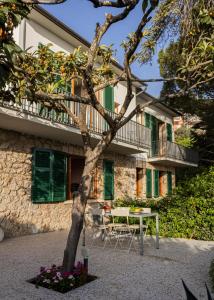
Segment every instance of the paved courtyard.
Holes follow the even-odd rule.
[[[33,299],[37,300],[62,299],[81,299],[112,300],[116,299],[147,300],[174,300],[185,299],[185,295],[181,283],[181,277],[193,292],[199,299],[206,299],[206,294],[204,284],[205,280],[210,287],[208,276],[208,271],[211,260],[214,258],[214,242],[210,242],[181,239],[161,239],[159,251],[154,248],[153,241],[149,241],[145,246],[145,254],[143,257],[134,252],[128,253],[120,250],[93,248],[89,248],[89,263],[90,273],[98,276],[98,279],[80,288],[63,295],[53,291],[42,288],[36,289],[34,285],[27,283],[26,280],[33,277],[38,273],[40,266],[49,266],[54,263],[60,265],[67,235],[66,231],[55,232],[40,234],[4,240],[0,245],[0,300],[29,300]]]

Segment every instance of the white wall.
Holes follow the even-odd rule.
[[[59,37],[34,21],[32,20],[27,20],[26,25],[26,48],[31,47],[33,46],[32,50],[35,50],[38,46],[39,42],[45,45],[49,43],[53,45],[51,48],[54,51],[64,51],[68,53],[69,52],[73,50],[73,49],[72,45],[67,42],[62,39],[64,38]]]

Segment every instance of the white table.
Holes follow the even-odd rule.
[[[156,221],[156,248],[159,249],[159,218],[158,213],[141,213],[139,214],[129,213],[129,217],[139,218],[140,222],[140,255],[143,255],[144,253],[144,243],[143,234],[144,236],[143,229],[143,219],[146,218],[151,217],[155,217]],[[111,215],[110,211],[109,213],[105,213],[106,216],[111,216]]]
[[[156,221],[156,248],[159,249],[159,218],[158,213],[143,213],[137,214],[129,213],[129,217],[133,217],[141,219],[140,220],[140,254],[143,255],[144,253],[144,244],[143,234],[144,236],[143,229],[143,219],[146,218],[151,217],[155,217]]]

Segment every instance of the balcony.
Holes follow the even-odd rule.
[[[0,127],[6,129],[13,130],[28,134],[49,138],[66,142],[71,141],[72,144],[78,145],[82,145],[82,141],[79,129],[75,125],[69,116],[65,113],[61,113],[57,114],[55,111],[44,108],[42,109],[40,104],[31,103],[26,100],[23,100],[22,105],[18,105],[12,102],[0,101]],[[151,133],[150,129],[136,122],[131,120],[119,130],[109,149],[109,150],[127,154],[132,154],[144,152],[148,152],[151,147]],[[108,125],[94,108],[88,106],[86,114],[86,123],[91,133],[92,139],[92,143],[96,144],[97,140],[100,139],[101,134],[108,129]],[[71,102],[71,107],[73,112],[77,117],[80,113],[80,104],[78,103]],[[113,112],[109,111],[109,114],[114,118],[117,114]]]
[[[149,162],[159,164],[183,167],[189,166],[193,166],[197,167],[198,165],[199,155],[198,157],[198,152],[188,148],[186,148],[175,143],[167,141],[154,141],[156,142],[152,142],[152,147],[149,153]]]

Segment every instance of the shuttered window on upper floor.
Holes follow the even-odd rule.
[[[114,88],[110,86],[109,86],[104,89],[104,107],[109,110],[113,112],[114,112]]]
[[[67,170],[67,157],[64,153],[56,152],[57,151],[35,149],[33,153],[32,170],[32,201],[36,203],[60,202],[66,200],[66,192]]]
[[[173,124],[167,123],[167,141],[172,142],[172,125]]]

